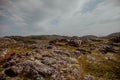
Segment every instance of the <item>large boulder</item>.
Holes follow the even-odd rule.
[[[74,47],[78,47],[82,44],[82,40],[78,39],[70,39],[72,40],[68,41],[67,45],[74,46]]]
[[[47,77],[51,75],[52,75],[52,74],[54,70],[53,68],[46,65],[38,61],[35,61],[27,60],[22,63],[16,64],[18,65],[13,66],[6,70],[5,69],[5,73],[7,76],[14,77],[19,76],[17,75],[26,73],[28,77],[29,76],[31,77],[29,78],[34,78],[36,80],[43,80],[43,77]]]
[[[99,47],[99,51],[102,53],[113,52],[115,53],[117,51],[112,47],[114,46],[108,45],[103,45]]]
[[[120,43],[120,36],[115,36],[117,37],[114,37],[110,39],[111,41],[116,43]]]

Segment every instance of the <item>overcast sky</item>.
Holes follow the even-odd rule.
[[[34,35],[49,34],[68,35],[72,36],[91,35],[95,35],[100,36],[109,34],[115,32],[120,32],[120,0],[0,0],[0,35]]]

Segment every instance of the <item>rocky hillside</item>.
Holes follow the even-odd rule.
[[[98,37],[90,35],[81,37],[74,36],[72,37],[64,36],[52,35],[32,36],[23,37],[21,36],[8,36],[0,38],[0,80],[120,80],[120,33],[116,33],[103,37]]]

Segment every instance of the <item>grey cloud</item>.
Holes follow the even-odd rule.
[[[81,9],[81,13],[85,13],[91,11],[93,11],[97,6],[99,4],[104,1],[102,0],[91,0],[89,1],[84,5],[82,11]]]
[[[7,31],[9,31],[5,34],[10,34],[8,33],[15,34],[27,35],[30,34],[51,34],[55,33],[65,35],[83,35],[88,33],[89,34],[95,34],[95,32],[96,31],[99,33],[96,34],[100,34],[104,33],[105,35],[105,30],[106,30],[106,34],[112,30],[107,30],[108,29],[110,29],[106,26],[109,26],[114,32],[117,29],[120,22],[120,10],[119,12],[120,7],[119,6],[120,0],[98,0],[100,1],[94,0],[0,0],[0,15],[1,16],[0,18],[2,26],[0,27],[7,25],[2,32],[3,33]],[[88,10],[86,14],[84,11],[86,12],[86,7],[88,7]],[[113,25],[115,25],[115,29],[112,28]],[[99,29],[97,28],[101,27],[101,29]],[[96,29],[95,31],[92,29],[95,29],[96,27]],[[104,30],[103,28],[105,27],[105,29]],[[82,12],[80,11],[83,11],[83,14]]]
[[[6,5],[8,2],[8,0],[0,0],[0,5]]]
[[[49,8],[54,9],[56,9],[56,11],[59,10],[62,12],[63,12],[66,11],[64,12],[71,10],[71,8],[75,8],[73,7],[80,1],[78,0],[74,1],[76,0],[41,0],[44,4],[46,6]]]
[[[120,6],[120,0],[107,0],[105,1],[109,4],[110,3],[114,5],[115,6]]]
[[[4,34],[3,33],[3,30],[1,26],[0,28],[0,35]]]
[[[45,0],[33,0],[35,1],[31,0],[25,0],[27,1],[22,0],[18,0],[14,1],[12,0],[7,1],[10,3],[6,4],[10,6],[5,10],[8,10],[9,14],[13,15],[9,17],[11,17],[15,16],[19,17],[24,20],[26,24],[33,25],[37,23],[37,22],[41,22],[47,19],[52,17],[57,16],[60,14],[61,16],[61,12],[67,11],[69,7],[74,4],[77,3],[73,0],[68,0],[64,1],[64,2],[63,4],[63,0],[59,1],[60,0],[51,0],[53,1]],[[72,2],[71,1],[74,3],[70,4]]]

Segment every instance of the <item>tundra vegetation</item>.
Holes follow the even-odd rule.
[[[0,40],[0,80],[119,80],[120,78],[120,33],[114,33],[107,36],[101,37],[94,36],[90,35],[81,37],[74,36],[72,37],[67,36],[51,35],[47,35],[27,36],[26,37],[20,36],[9,36],[1,37]]]

